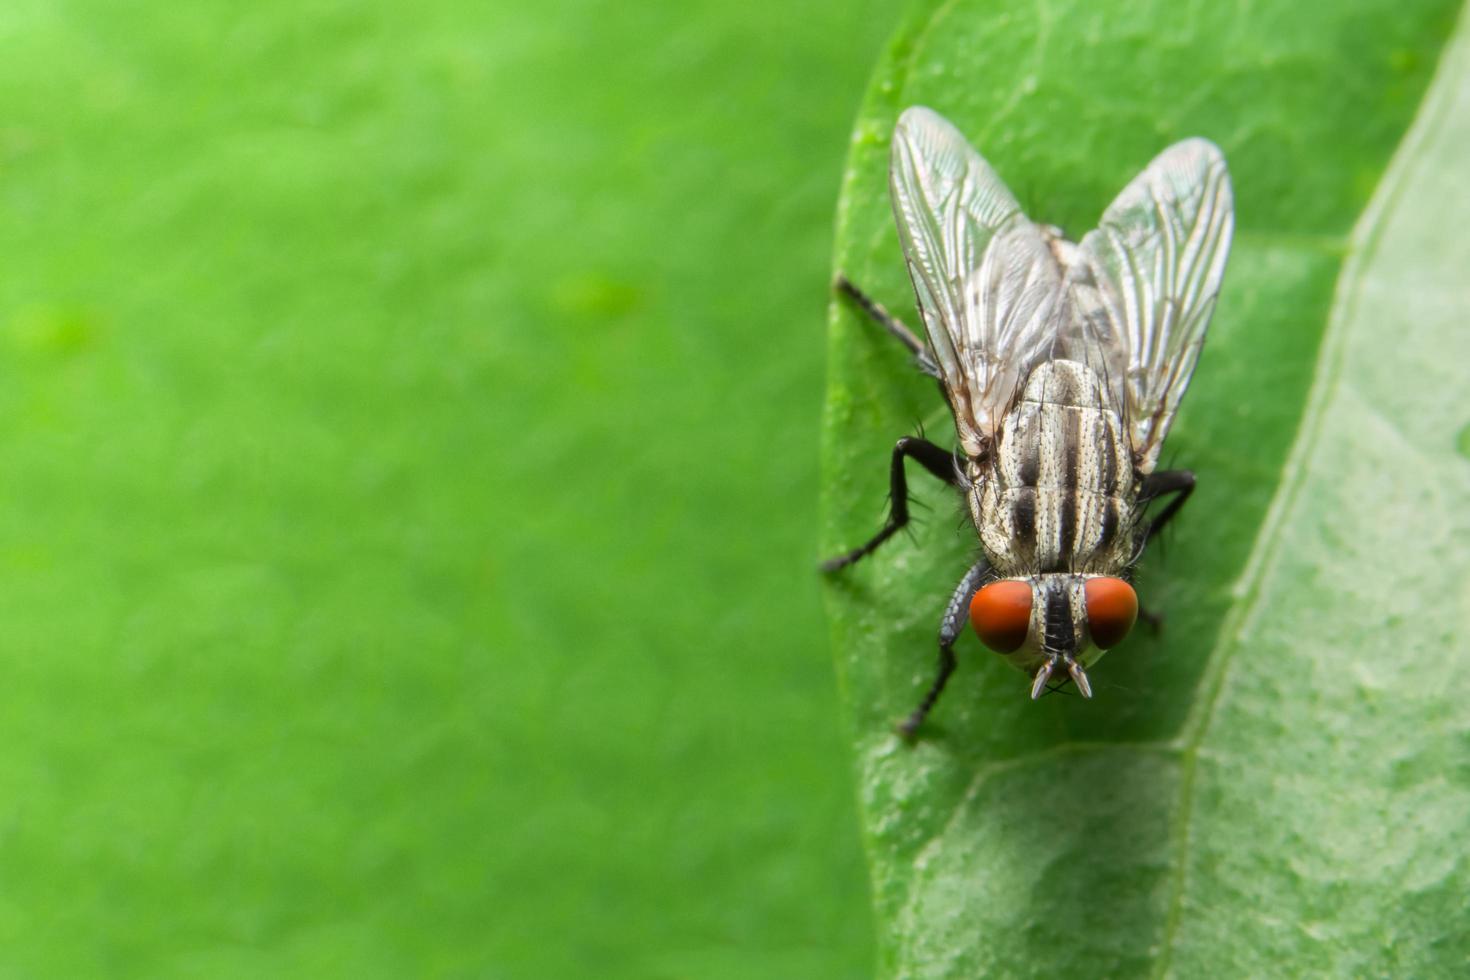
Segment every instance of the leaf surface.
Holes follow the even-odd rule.
[[[1159,636],[1142,630],[1091,671],[1096,698],[1026,699],[1026,680],[965,636],[958,671],[917,746],[902,745],[889,726],[915,704],[932,674],[937,617],[977,545],[955,501],[943,488],[920,487],[929,520],[827,586],[839,673],[852,720],[885,976],[1353,973],[1441,973],[1464,967],[1470,948],[1462,922],[1468,873],[1457,843],[1470,828],[1466,646],[1456,635],[1469,603],[1465,380],[1469,208],[1459,179],[1470,140],[1470,67],[1464,30],[1439,58],[1455,14],[1452,4],[1218,5],[1139,4],[1108,13],[1079,2],[1022,9],[966,1],[926,7],[894,40],[859,119],[839,215],[837,265],[904,318],[916,323],[886,200],[887,135],[903,106],[926,103],[955,121],[1014,189],[1033,218],[1082,234],[1120,187],[1164,144],[1195,134],[1216,140],[1231,163],[1237,203],[1237,240],[1212,332],[1163,461],[1196,470],[1201,485],[1168,540],[1145,559],[1138,584],[1143,602],[1168,616]],[[827,550],[855,545],[877,528],[891,441],[921,425],[946,442],[952,426],[934,391],[886,336],[839,303],[833,306],[825,445]]]

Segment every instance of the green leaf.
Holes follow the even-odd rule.
[[[660,3],[297,0],[14,0],[0,4],[0,895],[0,978],[645,980],[867,976],[872,964],[866,881],[812,558],[825,280],[847,127],[888,24],[851,0]]]
[[[999,170],[1033,216],[1079,234],[1153,153],[1175,139],[1202,134],[1221,144],[1232,167],[1238,214],[1236,243],[1211,335],[1165,456],[1198,472],[1200,485],[1168,542],[1144,559],[1139,595],[1168,618],[1161,635],[1142,630],[1091,671],[1096,698],[1026,698],[1027,679],[965,637],[959,669],[916,746],[899,742],[890,725],[915,705],[932,674],[938,614],[977,545],[947,489],[918,486],[929,520],[867,561],[831,579],[827,591],[837,662],[852,723],[886,976],[1091,975],[1442,974],[1465,968],[1470,949],[1462,912],[1470,877],[1460,844],[1470,827],[1470,666],[1458,630],[1469,604],[1470,472],[1466,467],[1467,249],[1463,161],[1470,150],[1470,39],[1461,30],[1427,99],[1424,95],[1455,14],[1451,3],[1183,5],[1160,1],[1106,12],[1081,2],[1016,9],[990,1],[927,5],[893,42],[860,114],[839,214],[837,266],[907,319],[916,320],[888,212],[886,139],[901,108],[925,103],[954,120]],[[833,304],[824,454],[827,551],[864,541],[881,522],[888,449],[918,422],[947,438],[950,422],[933,389],[889,338],[843,304]]]

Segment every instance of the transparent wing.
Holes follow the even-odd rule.
[[[1153,471],[1163,442],[1194,369],[1219,290],[1233,229],[1233,200],[1226,163],[1217,146],[1203,139],[1190,139],[1164,150],[1127,186],[1105,212],[1098,228],[1081,239],[1076,264],[1069,269],[1072,302],[1085,335],[1088,361],[1101,370],[1125,414],[1135,457],[1144,473]]]
[[[1038,228],[1025,217],[1015,199],[993,170],[952,125],[929,109],[914,106],[903,113],[895,129],[890,175],[892,200],[903,248],[927,332],[953,408],[962,447],[973,456],[981,453],[1031,365],[1052,345],[1058,305],[1065,300],[1062,272]]]

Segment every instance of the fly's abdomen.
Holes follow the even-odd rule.
[[[1119,416],[1107,403],[1096,375],[1082,363],[1052,360],[1037,367],[1029,378],[1022,398],[1004,421],[978,502],[976,521],[984,548],[997,571],[1006,576],[1053,572],[1114,573],[1126,565],[1133,551],[1133,508],[1136,495],[1131,461]]]

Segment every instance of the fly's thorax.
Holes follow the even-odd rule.
[[[982,478],[972,481],[970,507],[981,541],[994,568],[1003,575],[1032,575],[1056,572],[1115,574],[1126,566],[1134,551],[1136,491],[1132,461],[1120,416],[1107,402],[1105,390],[1095,373],[1077,361],[1050,361],[1037,366],[1028,379],[1022,397],[1003,420]]]

